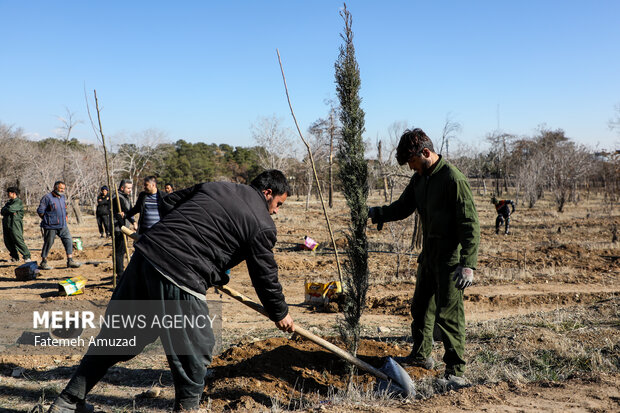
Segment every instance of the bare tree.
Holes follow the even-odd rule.
[[[389,191],[389,195],[384,196],[384,199],[391,199],[394,191],[394,187],[398,180],[406,180],[408,183],[409,175],[403,167],[399,166],[395,160],[395,153],[401,136],[407,128],[407,121],[396,121],[389,125],[387,131],[388,139],[385,144],[382,143],[382,151],[381,169],[387,183],[387,188]],[[383,161],[384,152],[386,155]]]
[[[511,146],[511,142],[515,139],[515,136],[510,134],[499,131],[495,131],[488,135],[487,134],[487,139],[491,144],[491,150],[489,153],[489,160],[492,167],[492,173],[495,179],[495,190],[498,195],[501,195],[500,180],[504,191],[508,191],[508,174],[509,158]]]
[[[519,193],[522,187],[525,201],[527,202],[529,208],[533,208],[536,202],[542,198],[547,181],[545,175],[547,167],[546,165],[549,160],[544,152],[535,152],[526,160],[524,164],[519,167],[517,171],[517,192]]]
[[[62,175],[64,164],[65,145],[59,141],[46,140],[35,143],[32,148],[31,161],[32,173],[28,179],[29,183],[40,186],[45,191],[52,191],[54,182],[58,180]]]
[[[334,144],[340,135],[341,131],[337,119],[337,110],[334,104],[330,102],[330,109],[328,119],[327,128],[327,132],[329,136],[329,149],[328,172],[328,200],[329,198],[328,204],[330,208],[333,207],[333,176],[334,154]]]
[[[25,140],[22,129],[15,129],[14,127],[0,123],[0,187],[2,191],[9,185],[15,185],[20,186],[25,165],[21,152],[23,152]]]
[[[558,212],[562,212],[566,202],[575,195],[577,179],[585,175],[592,160],[588,152],[584,146],[569,141],[559,143],[556,148],[548,153],[549,161],[547,165],[549,185],[554,195]]]
[[[62,166],[62,171],[60,177],[66,184],[66,202],[73,212],[77,220],[78,224],[82,222],[82,217],[79,205],[79,197],[76,198],[76,194],[80,189],[78,181],[82,178],[69,168],[76,151],[80,149],[77,140],[71,140],[71,134],[75,126],[83,121],[76,119],[75,115],[70,109],[66,107],[64,116],[57,116],[58,120],[61,122],[61,126],[57,129],[57,136],[63,142],[64,150],[61,154]]]
[[[387,202],[388,200],[388,188],[387,167],[386,162],[383,158],[383,145],[381,140],[378,140],[377,145],[377,158],[378,170],[379,176],[382,182],[383,191],[384,195],[384,201]]]
[[[119,174],[138,182],[147,169],[151,173],[156,173],[164,152],[160,150],[159,145],[167,141],[167,135],[162,131],[155,129],[146,129],[146,130],[133,134],[131,138],[132,143],[123,143],[118,146],[117,154],[113,159],[113,175]],[[134,191],[140,191],[140,185],[134,185]]]
[[[65,107],[65,116],[58,116],[57,119],[61,122],[61,126],[57,130],[57,137],[62,140],[65,146],[66,151],[63,157],[63,168],[61,177],[65,184],[69,180],[67,166],[69,160],[68,159],[70,140],[73,129],[77,124],[82,123],[82,121],[75,118],[75,114],[69,108]],[[72,194],[67,187],[67,199],[70,199]],[[73,186],[70,181],[68,186]]]
[[[322,171],[326,165],[326,161],[330,155],[330,121],[327,119],[318,119],[308,128],[308,137],[307,141],[317,169],[317,177],[322,175]],[[307,187],[306,210],[308,209],[311,195],[314,178],[314,171],[313,171],[309,156],[304,158],[304,163],[306,167],[306,172],[305,177]],[[319,185],[321,180],[319,180]]]
[[[610,129],[610,130],[614,130],[618,132],[619,136],[620,134],[620,103],[617,103],[614,108],[615,112],[614,117],[610,119],[608,125]]]
[[[442,132],[441,146],[439,152],[441,155],[443,152],[444,144],[446,150],[445,155],[447,159],[449,156],[449,142],[457,137],[457,134],[461,132],[462,128],[461,124],[453,119],[452,114],[448,113],[446,116],[446,118]]]
[[[282,119],[273,115],[270,117],[261,117],[250,127],[252,136],[257,145],[263,148],[265,152],[259,151],[259,163],[262,168],[267,169],[277,169],[285,172],[287,168],[288,159],[293,156],[295,152],[296,144],[292,137],[292,133],[291,129],[281,126]]]
[[[93,211],[96,204],[96,200],[101,184],[106,182],[104,157],[101,150],[91,145],[89,145],[79,150],[74,150],[69,153],[69,167],[71,167],[73,187],[73,198],[76,204],[89,204]]]

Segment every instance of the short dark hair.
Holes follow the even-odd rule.
[[[166,186],[170,186],[173,190],[174,189],[174,185],[171,183],[165,183],[164,187]]]
[[[119,189],[124,187],[127,184],[133,184],[133,181],[130,179],[122,179],[119,184]]]
[[[17,195],[21,194],[20,193],[19,187],[11,186],[6,189],[7,194],[10,193],[15,193]]]
[[[153,181],[157,184],[157,179],[156,177],[151,175],[152,176],[148,176],[144,178],[144,183],[150,182]]]
[[[57,189],[60,184],[62,184],[66,186],[66,184],[61,180],[59,180],[54,183],[53,188],[54,190]]]
[[[261,191],[270,188],[274,196],[285,194],[290,195],[291,190],[285,175],[281,171],[274,169],[270,170],[266,170],[260,174],[251,181],[251,186]]]
[[[412,156],[419,156],[425,147],[426,148],[435,153],[433,143],[423,130],[419,128],[416,128],[412,130],[406,129],[400,139],[396,153],[396,159],[399,165],[403,165],[409,161]]]

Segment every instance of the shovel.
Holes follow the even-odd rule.
[[[361,369],[376,376],[379,380],[376,386],[377,391],[389,393],[396,393],[408,397],[414,397],[416,393],[414,383],[406,371],[389,356],[382,367],[378,369],[363,361],[355,357],[350,353],[312,333],[299,325],[295,325],[295,333],[315,343]],[[215,288],[267,317],[268,315],[262,306],[239,292],[227,286],[216,286]],[[139,238],[138,234],[123,225],[121,229],[125,234],[135,240]]]
[[[411,378],[403,368],[391,358],[388,358],[384,365],[378,369],[363,361],[355,357],[350,353],[312,333],[299,325],[295,325],[295,333],[315,343],[361,369],[376,376],[379,380],[376,387],[380,391],[391,393],[396,393],[408,397],[415,397],[415,386]],[[262,314],[268,316],[263,307],[237,291],[227,286],[216,286],[216,289]]]

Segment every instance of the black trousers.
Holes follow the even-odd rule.
[[[105,230],[106,237],[107,235],[108,237],[111,233],[110,224],[110,216],[109,214],[106,214],[102,215],[97,215],[96,217],[97,221],[98,229],[101,235],[103,235]]]
[[[505,215],[503,214],[498,214],[497,218],[496,219],[495,228],[496,234],[499,233],[499,229],[501,225],[505,222],[505,233],[508,234],[510,226],[510,214]]]
[[[137,325],[120,329],[102,327],[96,339],[123,338],[137,337],[136,346],[131,348],[97,349],[90,347],[61,396],[70,401],[83,400],[89,392],[114,364],[131,359],[159,337],[165,350],[175,386],[175,410],[196,408],[199,404],[204,387],[207,366],[211,363],[215,338],[211,327],[201,328],[139,328]],[[161,275],[139,252],[135,252],[108,305],[106,317],[116,313],[115,301],[125,300],[138,310],[143,302],[151,308],[156,308],[155,315],[163,319],[164,315],[202,316],[203,318],[209,315],[206,302],[182,290]]]
[[[115,252],[115,256],[116,274],[119,275],[123,273],[124,269],[124,258],[126,254],[125,241],[125,235],[121,232],[115,232],[114,235]]]

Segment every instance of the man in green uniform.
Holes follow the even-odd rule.
[[[23,236],[23,223],[24,209],[23,202],[18,198],[19,190],[17,187],[8,187],[7,192],[9,200],[1,210],[4,241],[6,247],[9,251],[12,262],[18,262],[20,253],[26,262],[30,261],[31,254],[24,241]]]
[[[434,152],[433,143],[420,128],[405,131],[397,148],[396,159],[400,165],[406,164],[416,172],[398,200],[389,205],[369,208],[369,216],[375,224],[405,219],[417,210],[420,216],[423,230],[423,247],[418,259],[417,280],[411,310],[413,320],[412,325],[413,347],[410,355],[397,361],[430,369],[434,368],[434,361],[431,357],[434,324],[440,329],[445,351],[444,360],[446,369],[443,381],[450,387],[457,388],[468,384],[463,377],[466,362],[463,357],[465,341],[465,323],[463,299],[463,290],[472,284],[480,237],[480,228],[472,194],[466,178],[459,170]]]

